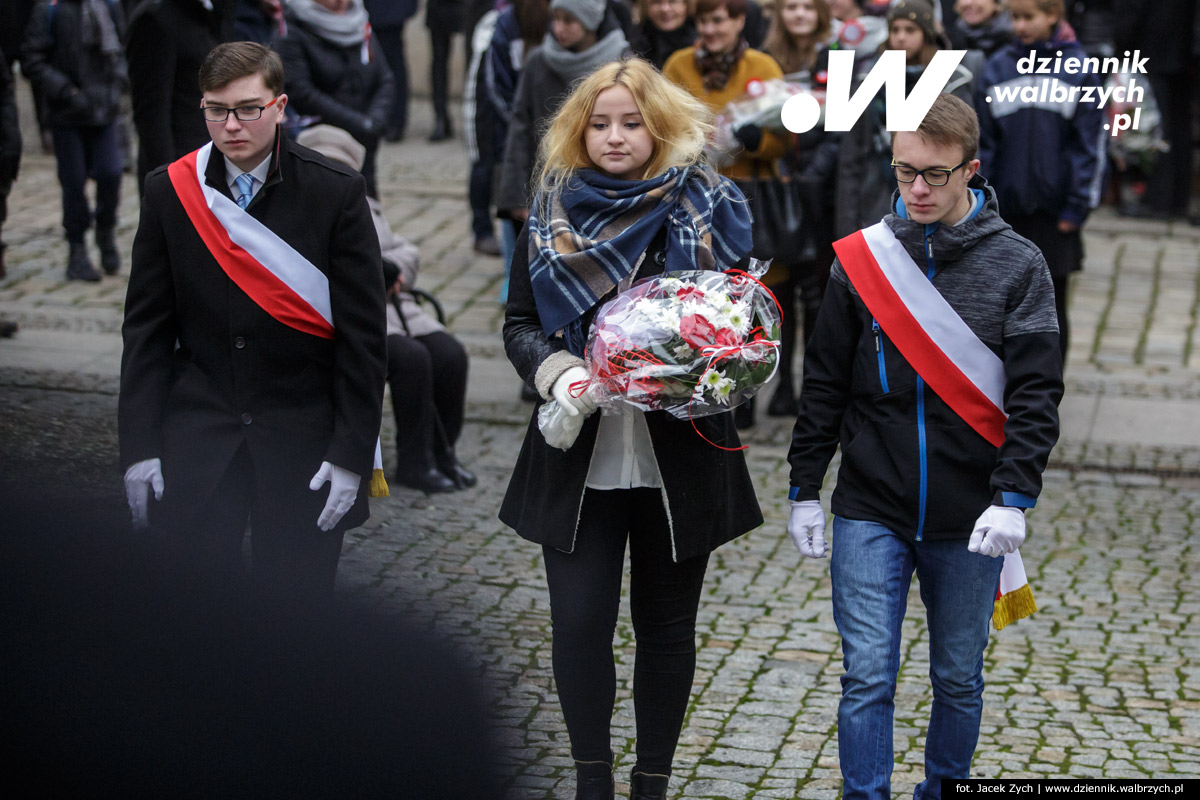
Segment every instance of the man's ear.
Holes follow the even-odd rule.
[[[968,182],[977,174],[981,163],[979,158],[971,159],[966,166],[966,170],[968,171],[967,178]]]
[[[275,105],[278,109],[279,119],[281,123],[288,98],[285,93],[281,93]]]

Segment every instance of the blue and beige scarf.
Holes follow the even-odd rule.
[[[581,317],[636,268],[658,233],[667,226],[664,272],[732,268],[752,247],[751,213],[743,195],[731,182],[704,166],[674,167],[646,181],[617,179],[595,170],[578,170],[562,188],[551,193],[540,192],[534,200],[528,222],[530,278],[540,320],[547,337],[563,331],[570,351],[581,356],[584,342]]]

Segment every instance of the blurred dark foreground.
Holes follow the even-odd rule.
[[[184,573],[146,537],[131,534],[121,498],[63,497],[45,487],[0,485],[0,712],[5,730],[0,790],[9,796],[292,798],[365,797],[482,799],[501,797],[487,732],[486,704],[474,676],[455,652],[423,631],[370,610],[339,603],[283,599],[246,586],[215,587]]]

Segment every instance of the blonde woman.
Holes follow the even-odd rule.
[[[695,671],[695,620],[709,552],[762,523],[762,518],[743,455],[707,445],[690,426],[661,411],[588,416],[575,443],[566,452],[549,447],[536,426],[536,408],[499,515],[525,539],[542,545],[552,612],[554,674],[577,770],[577,799],[614,797],[610,730],[616,687],[612,642],[618,613],[626,542],[630,550],[630,604],[636,643],[633,689],[637,736],[630,797],[640,800],[664,799]],[[671,270],[724,269],[733,266],[751,247],[749,212],[737,188],[701,162],[712,116],[703,105],[638,58],[603,65],[574,90],[556,116],[541,145],[538,190],[514,255],[504,336],[509,361],[545,402],[555,398],[571,414],[590,414],[596,408],[587,396],[574,398],[568,387],[587,375],[582,357],[585,336],[598,305],[637,279]],[[739,446],[728,414],[695,420],[702,434],[725,448]]]

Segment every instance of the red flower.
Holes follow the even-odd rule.
[[[687,285],[677,290],[676,297],[680,302],[685,302],[688,298],[693,298],[698,301],[702,300],[705,296],[704,292],[696,286]]]
[[[714,344],[724,347],[742,345],[742,338],[732,329],[727,328],[718,330],[715,335]]]
[[[689,314],[682,317],[680,323],[680,334],[684,341],[692,348],[697,350],[703,347],[715,343],[716,329],[706,318],[698,314]]]

